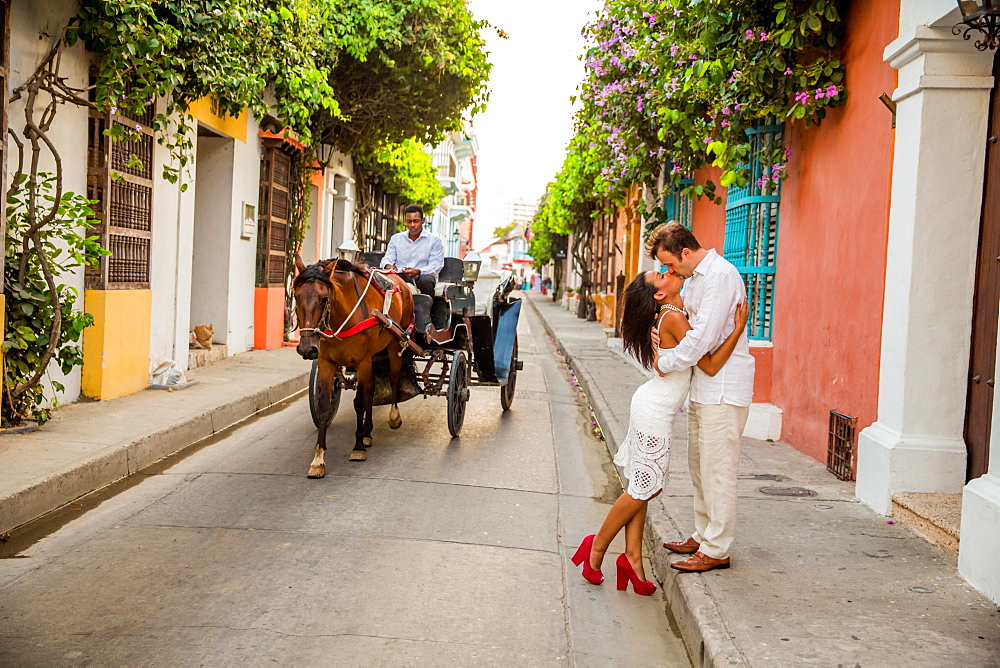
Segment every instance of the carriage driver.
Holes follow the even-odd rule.
[[[438,275],[444,264],[444,250],[442,240],[423,229],[424,216],[422,207],[416,204],[410,204],[404,208],[404,220],[406,231],[396,233],[390,239],[383,260],[383,268],[399,272],[404,281],[415,285],[422,294],[433,296]]]

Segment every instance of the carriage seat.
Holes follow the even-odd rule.
[[[449,286],[463,284],[464,266],[462,260],[452,257],[444,257],[444,265],[438,275],[437,282],[435,288],[435,296],[444,296],[446,291]]]

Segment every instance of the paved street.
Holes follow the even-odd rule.
[[[53,531],[30,546],[31,530],[6,547],[0,564],[0,664],[9,665],[236,665],[445,665],[464,664],[689,665],[659,592],[649,599],[614,590],[613,556],[624,548],[619,537],[605,564],[606,584],[598,588],[585,583],[567,559],[584,534],[594,531],[621,488],[604,446],[590,434],[591,424],[533,310],[522,311],[519,351],[525,363],[512,412],[503,415],[496,388],[474,388],[461,439],[449,439],[443,398],[415,399],[401,406],[405,425],[395,433],[386,427],[387,408],[376,409],[375,443],[365,464],[347,463],[354,426],[353,410],[345,400],[332,431],[326,480],[305,478],[315,433],[304,397],[146,475],[65,524],[36,527],[35,535]]]

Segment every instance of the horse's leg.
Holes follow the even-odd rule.
[[[327,426],[332,417],[332,396],[336,373],[336,367],[326,359],[320,357],[318,361],[317,405],[317,411],[320,424],[318,431],[317,443],[314,458],[310,466],[307,477],[312,478],[325,478],[325,466],[326,438]]]
[[[391,429],[397,429],[403,424],[398,406],[399,388],[401,376],[402,362],[402,357],[398,354],[397,345],[395,342],[390,345],[388,350],[389,362],[389,377],[392,396],[389,418],[389,425]]]
[[[354,404],[357,419],[356,432],[356,440],[354,448],[350,456],[350,461],[366,461],[366,449],[371,443],[371,414],[374,397],[375,384],[371,359],[367,359],[356,366],[356,373],[357,383]]]

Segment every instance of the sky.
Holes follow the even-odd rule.
[[[566,145],[572,136],[573,108],[570,100],[584,74],[583,63],[578,59],[586,46],[580,31],[603,4],[602,0],[470,0],[469,5],[474,15],[505,31],[510,39],[501,39],[493,29],[484,33],[493,66],[489,85],[491,92],[487,110],[473,118],[479,143],[477,212],[473,232],[474,248],[487,246],[493,235],[493,229],[509,221],[499,220],[498,208],[505,197],[536,201],[562,165]]]

